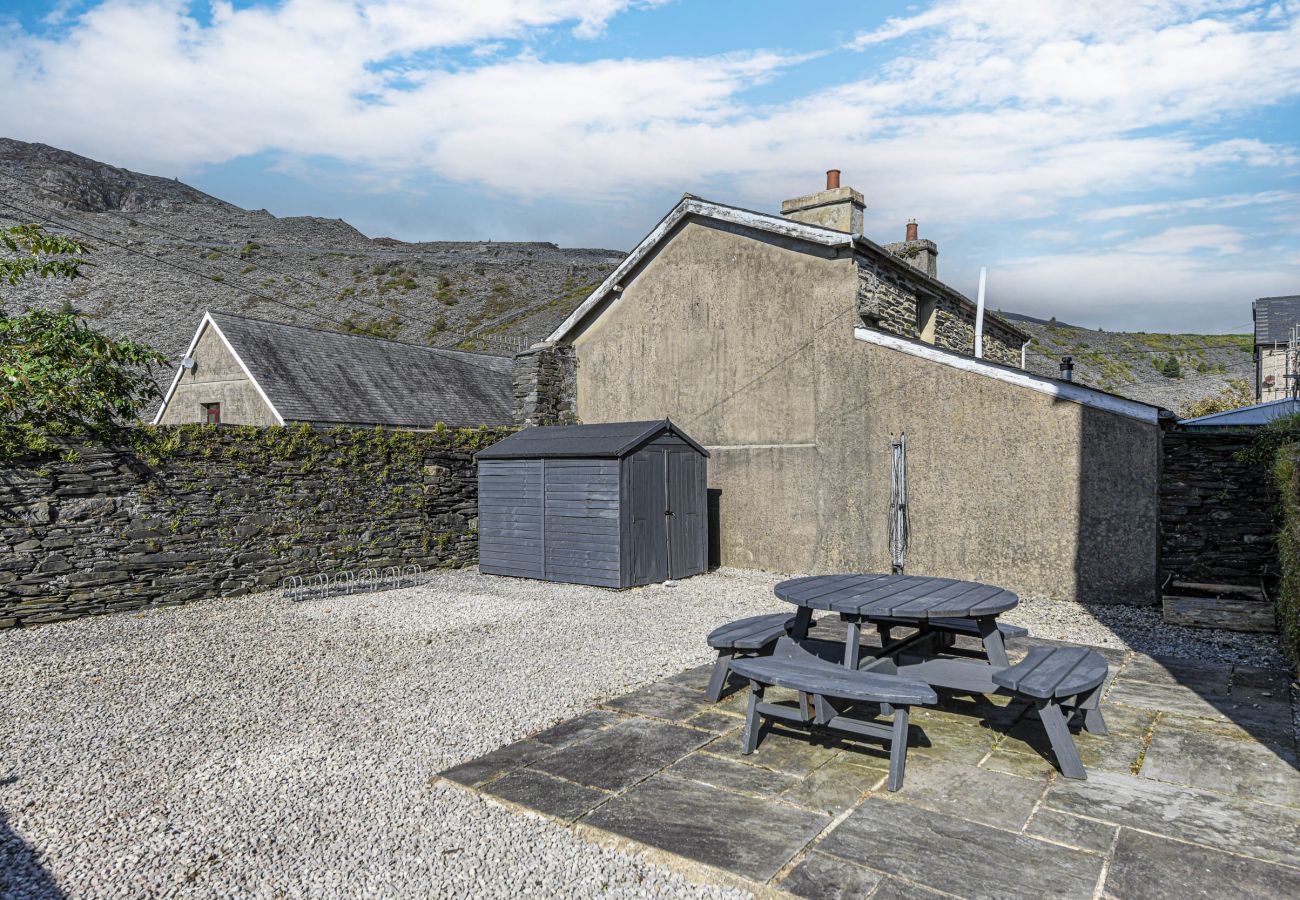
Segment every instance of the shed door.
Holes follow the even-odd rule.
[[[668,503],[667,508],[669,578],[682,578],[701,573],[707,568],[705,556],[707,548],[706,526],[707,522],[705,474],[704,459],[690,449],[666,450]]]
[[[660,583],[668,578],[666,496],[666,474],[665,451],[655,448],[648,448],[635,453],[626,463],[630,468],[630,539],[628,547],[630,558],[630,584]]]

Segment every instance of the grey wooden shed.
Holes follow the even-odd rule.
[[[527,428],[478,453],[480,571],[485,573],[622,588],[699,574],[707,569],[707,451],[668,420],[657,421]]]

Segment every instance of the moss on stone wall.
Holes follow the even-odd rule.
[[[512,429],[436,429],[426,432],[344,429],[176,426],[125,432],[115,444],[72,439],[0,462],[0,627],[247,592],[276,585],[286,575],[414,563],[427,567],[471,564],[477,558],[477,491],[473,453],[510,433]]]

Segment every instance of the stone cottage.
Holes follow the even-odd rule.
[[[513,425],[512,362],[500,357],[431,348],[368,337],[282,324],[219,312],[206,312],[154,419],[152,424],[346,425],[428,429],[439,423],[454,427]]]
[[[781,215],[748,211],[686,195],[552,336],[517,359],[516,405],[525,422],[672,419],[710,450],[709,482],[717,497],[720,562],[787,572],[888,571],[893,438],[906,432],[910,531],[906,572],[993,581],[1026,595],[1095,601],[1154,602],[1158,567],[1157,502],[1161,410],[1080,385],[1030,374],[1018,367],[1025,334],[994,315],[984,316],[982,358],[975,357],[976,305],[937,278],[937,248],[909,226],[906,242],[882,246],[862,235],[863,196],[832,177],[827,190],[783,203]]]

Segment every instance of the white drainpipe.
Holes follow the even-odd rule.
[[[1021,352],[1021,359],[1020,368],[1023,370],[1027,370],[1027,348],[1032,342],[1032,338],[1025,341],[1022,345]]]
[[[975,325],[974,354],[975,358],[983,358],[983,325],[985,302],[986,268],[981,266],[977,299],[977,307]]]

